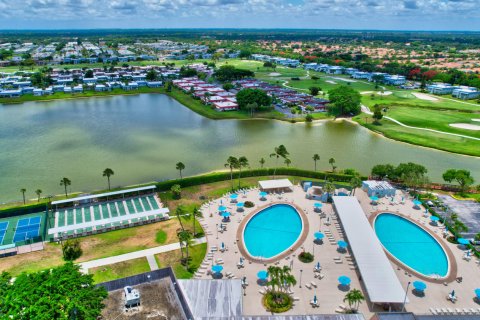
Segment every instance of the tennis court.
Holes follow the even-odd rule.
[[[41,216],[37,216],[33,217],[20,219],[17,222],[17,227],[16,227],[13,241],[15,242],[25,241],[39,236],[40,234]]]
[[[3,240],[5,236],[8,226],[8,221],[5,221],[0,223],[0,245],[3,245]]]

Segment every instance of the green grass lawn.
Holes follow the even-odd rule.
[[[446,151],[475,156],[480,156],[480,141],[437,133],[414,129],[406,128],[385,119],[381,120],[381,125],[376,125],[372,124],[373,120],[371,117],[364,114],[354,117],[353,120],[373,131],[392,139],[412,144],[419,145]]]
[[[188,279],[192,278],[194,273],[198,268],[203,260],[206,254],[207,248],[207,243],[196,245],[189,247],[189,252],[190,260],[188,269],[183,265],[180,262],[182,256],[180,250],[177,250],[159,254],[155,256],[159,267],[162,268],[166,267],[171,266],[174,271],[176,277],[180,279]],[[185,249],[184,252],[185,255]]]
[[[168,235],[167,234],[164,230],[159,230],[156,234],[156,239],[155,239],[158,244],[165,244],[167,240]]]
[[[95,268],[89,269],[89,274],[92,274],[94,279],[95,283],[100,283],[118,279],[138,274],[144,273],[150,271],[150,268],[147,260],[144,256],[143,258],[134,259],[123,262],[108,265]]]

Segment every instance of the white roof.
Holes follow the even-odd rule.
[[[293,185],[290,181],[289,179],[277,179],[275,180],[267,180],[259,181],[259,186],[260,184],[261,189],[270,189],[285,188],[289,188],[293,187]]]
[[[334,196],[333,199],[336,210],[340,218],[348,240],[351,249],[355,258],[369,297],[373,303],[403,303],[405,296],[405,292],[393,269],[391,264],[386,255],[383,248],[358,201],[356,197]]]
[[[110,196],[112,195],[125,194],[127,193],[140,191],[151,190],[155,189],[157,187],[154,185],[149,185],[151,186],[137,187],[139,188],[128,189],[110,192],[106,193],[96,194],[78,197],[69,199],[54,201],[50,204],[54,205],[68,203],[79,201],[92,199]]]
[[[363,181],[363,183],[367,185],[371,190],[390,190],[395,189],[389,182],[385,181],[369,180]]]

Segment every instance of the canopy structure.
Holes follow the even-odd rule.
[[[274,190],[287,189],[291,190],[293,186],[289,179],[278,179],[274,180],[267,180],[259,181],[260,189],[265,190]]]
[[[405,291],[399,281],[384,251],[382,246],[368,220],[357,199],[353,197],[333,196],[334,206],[343,226],[349,245],[357,263],[360,272],[368,295],[371,302],[376,303],[403,303],[405,296]]]
[[[54,201],[50,204],[55,205],[66,204],[71,203],[91,200],[95,199],[104,198],[111,196],[126,194],[139,192],[146,191],[152,191],[152,192],[156,189],[156,185],[151,185],[149,186],[141,187],[130,189],[115,191],[106,193],[96,194],[61,200],[57,201]]]

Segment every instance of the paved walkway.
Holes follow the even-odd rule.
[[[122,262],[139,258],[146,257],[149,262],[150,268],[155,267],[155,265],[158,270],[158,266],[153,255],[176,250],[180,249],[180,242],[170,244],[142,250],[120,255],[90,261],[86,262],[80,263],[80,268],[83,273],[88,273],[88,269],[121,262]],[[206,238],[205,237],[196,239],[194,245],[204,243],[206,243]],[[148,260],[150,256],[153,258],[154,264]]]
[[[146,256],[151,271],[158,270],[159,268],[157,262],[155,258],[155,256],[151,255],[147,255],[149,256]]]
[[[415,129],[437,133],[454,136],[480,141],[480,138],[459,134],[451,133],[437,130],[419,127],[411,126],[404,124],[401,122],[393,118],[386,116],[383,117],[383,118],[391,121],[403,127],[409,128],[411,129]],[[374,113],[366,106],[361,104],[361,108],[363,112],[367,114],[371,115]]]

